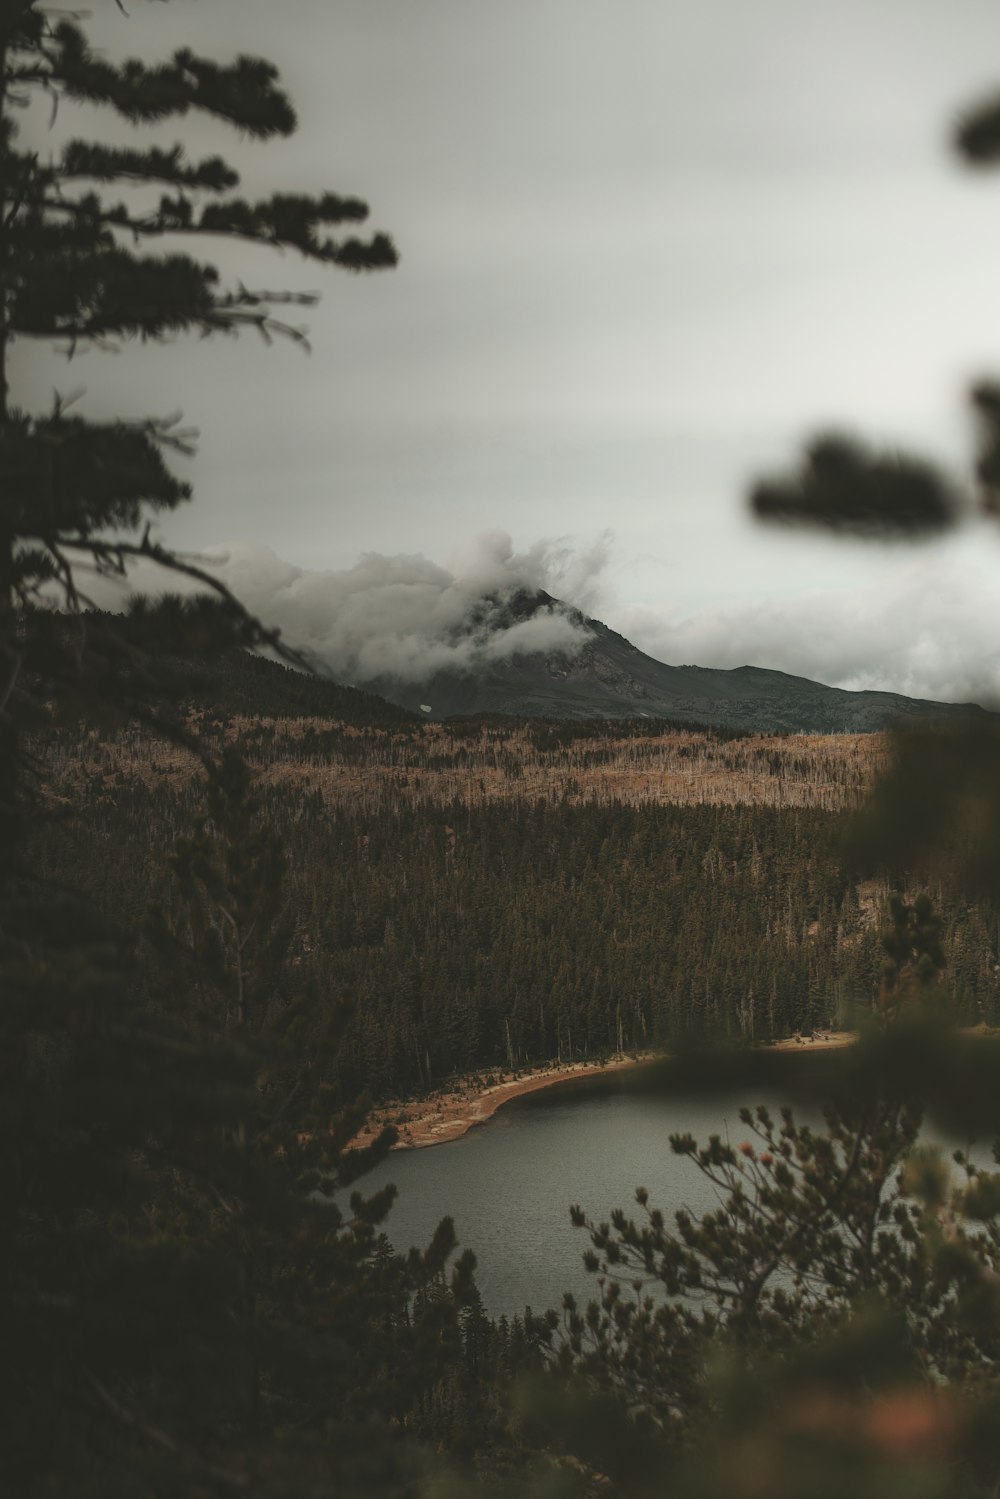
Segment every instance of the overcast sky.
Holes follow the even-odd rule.
[[[930,548],[871,548],[758,529],[743,514],[748,481],[793,462],[805,436],[831,424],[943,458],[967,473],[970,449],[964,393],[972,376],[1000,371],[1000,175],[964,172],[948,154],[948,132],[958,110],[1000,84],[1000,9],[993,0],[420,0],[132,0],[126,19],[111,0],[92,0],[91,36],[112,54],[154,57],[183,44],[216,57],[258,52],[276,61],[301,116],[293,139],[257,147],[188,118],[150,134],[231,155],[251,196],[278,187],[360,192],[401,250],[398,270],[364,279],[220,242],[220,263],[249,285],[321,290],[324,300],[307,314],[313,353],[245,338],[79,356],[70,367],[43,348],[19,349],[16,393],[30,407],[82,384],[81,411],[135,415],[179,409],[203,435],[189,470],[198,498],[164,528],[169,541],[188,548],[231,546],[257,603],[280,621],[290,576],[320,610],[359,588],[361,554],[424,554],[444,589],[483,551],[482,532],[493,559],[550,558],[549,580],[662,660],[778,666],[842,685],[878,685],[941,698],[1000,693],[1000,537],[981,527]],[[71,134],[108,135],[100,113],[64,109],[50,135],[43,115],[30,132],[43,151]],[[272,598],[264,584],[276,571],[264,547],[288,564]]]

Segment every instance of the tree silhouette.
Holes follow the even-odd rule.
[[[192,160],[174,143],[137,149],[72,140],[52,163],[19,144],[19,113],[35,98],[105,108],[127,124],[154,124],[200,111],[260,141],[292,132],[296,118],[271,62],[243,56],[225,67],[183,48],[164,64],[108,63],[89,48],[83,19],[27,0],[7,0],[0,11],[0,801],[0,1129],[0,1275],[2,1302],[0,1485],[15,1493],[294,1493],[395,1487],[406,1458],[358,1424],[358,1401],[401,1430],[408,1391],[458,1345],[458,1299],[471,1267],[461,1261],[454,1296],[442,1277],[454,1240],[446,1222],[426,1254],[403,1266],[376,1237],[389,1198],[324,1206],[309,1199],[332,1178],[345,1185],[366,1163],[341,1152],[359,1112],[316,1085],[307,1091],[317,1134],[299,1140],[280,1098],[282,1055],[262,1098],[248,958],[254,939],[258,966],[273,958],[261,942],[281,860],[267,829],[239,829],[251,792],[238,763],[210,766],[210,820],[178,854],[193,897],[214,921],[218,961],[210,979],[235,998],[235,1014],[191,1016],[184,1003],[143,1004],[136,933],[99,918],[75,889],[34,878],[25,847],[31,764],[24,733],[58,706],[157,702],[157,651],[283,643],[212,578],[151,540],[148,520],[191,496],[167,460],[190,441],[171,419],[95,422],[56,405],[42,417],[19,409],[8,388],[11,341],[44,337],[65,348],[249,331],[306,342],[280,310],[312,298],[225,285],[217,265],[171,248],[177,236],[237,237],[355,272],[392,267],[397,255],[387,235],[356,236],[369,209],[356,196],[280,194],[252,203],[236,195],[237,175],[223,159]],[[86,616],[80,563],[122,575],[138,556],[201,580],[216,600],[142,608],[128,621]],[[413,1317],[413,1297],[432,1285],[433,1316]],[[138,207],[134,189],[163,188],[155,208]]]
[[[191,488],[171,472],[166,459],[172,451],[190,452],[191,438],[169,417],[99,423],[67,412],[59,400],[45,416],[19,410],[9,393],[8,352],[15,339],[44,338],[71,352],[82,343],[115,348],[130,340],[163,340],[191,330],[203,336],[255,330],[267,341],[279,334],[305,344],[306,334],[278,314],[282,308],[313,302],[314,296],[227,285],[215,263],[161,244],[211,235],[295,250],[310,260],[357,272],[390,268],[397,252],[384,232],[361,238],[353,231],[368,218],[368,206],[354,195],[281,193],[253,203],[237,195],[238,175],[220,156],[192,161],[181,144],[117,148],[73,138],[53,162],[19,145],[19,116],[39,94],[54,104],[100,106],[130,125],[149,125],[201,112],[261,142],[293,132],[297,119],[271,62],[243,56],[224,66],[182,48],[163,64],[109,63],[91,50],[81,18],[48,10],[33,0],[7,0],[0,15],[0,397],[0,809],[0,846],[13,846],[16,823],[13,789],[18,781],[15,717],[44,682],[78,677],[86,664],[91,688],[109,689],[125,665],[136,663],[108,622],[70,632],[39,629],[38,615],[57,597],[63,609],[78,616],[83,602],[79,564],[122,574],[136,556],[196,577],[220,601],[218,624],[240,643],[280,645],[277,634],[253,619],[218,581],[149,538],[148,518],[188,500]],[[138,206],[135,188],[163,188],[156,207]]]

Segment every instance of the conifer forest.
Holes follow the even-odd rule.
[[[766,734],[652,717],[424,716],[344,683],[163,526],[194,497],[197,438],[174,413],[183,388],[152,415],[118,414],[102,385],[37,406],[24,395],[26,347],[144,359],[187,344],[194,363],[227,339],[261,362],[308,348],[300,263],[377,323],[378,288],[405,264],[407,231],[345,186],[313,180],[318,156],[280,156],[300,121],[276,61],[243,52],[238,7],[221,0],[71,11],[30,0],[2,0],[0,26],[0,1492],[22,1499],[653,1499],[983,1499],[1000,1491],[1000,896],[1000,741],[994,712],[957,709],[939,725],[923,711],[892,732]],[[705,1139],[680,1129],[662,1143],[711,1194],[708,1210],[658,1200],[634,1178],[625,1138],[617,1202],[551,1204],[576,1231],[592,1294],[493,1317],[449,1205],[422,1246],[394,1242],[395,1187],[366,1184],[403,1139],[398,1111],[614,1063],[663,1096],[745,1095],[740,1112]],[[833,432],[809,440],[797,467],[750,487],[755,519],[891,546],[943,537],[972,513],[995,526],[1000,468],[1000,385],[983,378],[969,395],[976,450],[961,483],[926,459]],[[950,150],[975,170],[1000,160],[1000,101],[991,96],[960,114]],[[796,1068],[828,1046],[805,1113],[758,1101]],[[143,23],[183,10],[191,42],[154,56]],[[270,142],[280,150],[269,195],[233,163]],[[548,602],[518,640],[583,628]],[[202,13],[224,11],[226,51],[199,44]],[[495,653],[482,597],[472,610],[474,649]],[[127,29],[128,56],[94,41],[111,21]],[[263,378],[245,391],[245,427],[261,419]],[[288,6],[289,72],[306,43]],[[439,642],[443,660],[458,649],[451,619]],[[233,160],[203,144],[232,139]]]
[[[840,855],[849,812],[801,805],[638,803],[487,797],[473,805],[415,799],[421,770],[431,771],[437,744],[407,746],[403,784],[382,808],[326,804],[322,791],[287,780],[267,783],[273,745],[248,729],[236,741],[256,775],[255,810],[283,850],[283,878],[266,914],[283,938],[268,963],[268,1003],[283,1007],[308,990],[315,1024],[324,1026],[324,1012],[350,1014],[328,1069],[340,1087],[384,1100],[439,1086],[455,1073],[663,1049],[685,1033],[748,1044],[845,1026],[856,1008],[872,1009],[881,980],[882,934],[894,888],[917,890],[916,876],[851,878]],[[54,879],[64,867],[89,867],[89,894],[106,915],[126,913],[139,927],[152,908],[175,930],[187,921],[174,850],[204,813],[204,783],[190,769],[175,783],[145,768],[156,756],[103,739],[96,766],[80,741],[60,745],[58,763],[88,786],[85,813],[49,822],[36,847],[37,868]],[[955,1014],[968,1024],[1000,1022],[1000,926],[987,903],[967,903],[938,878],[929,886],[942,926]],[[342,732],[333,726],[294,741],[303,757],[318,752],[320,774],[345,774],[364,739],[352,737],[350,762],[341,752]],[[771,749],[780,767],[773,779],[796,791],[782,751],[794,755],[794,738]],[[678,734],[676,748],[700,757],[713,749],[699,735]],[[602,743],[609,756],[619,739],[610,731]],[[732,758],[739,741],[714,746]]]

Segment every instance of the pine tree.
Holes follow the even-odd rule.
[[[98,629],[39,630],[38,610],[54,596],[74,615],[83,604],[78,571],[81,560],[120,574],[136,556],[197,577],[223,606],[219,627],[242,644],[277,643],[277,636],[250,617],[220,583],[150,539],[147,519],[190,498],[190,487],[171,472],[165,457],[173,450],[189,451],[190,439],[169,418],[99,423],[68,413],[58,401],[47,415],[28,414],[11,401],[7,353],[14,339],[47,339],[70,351],[83,343],[116,348],[132,339],[163,340],[190,331],[203,336],[255,330],[267,340],[281,334],[305,343],[305,334],[277,314],[284,305],[311,302],[312,297],[225,285],[218,267],[173,246],[202,236],[229,237],[297,252],[310,260],[356,272],[390,268],[397,260],[392,241],[382,232],[362,239],[352,230],[368,217],[368,206],[354,195],[279,193],[253,203],[238,196],[238,175],[220,156],[192,161],[181,144],[112,147],[73,138],[52,163],[19,146],[19,114],[40,93],[55,105],[98,105],[130,124],[157,124],[197,111],[262,141],[294,131],[296,116],[270,61],[242,56],[226,67],[184,48],[163,64],[109,63],[89,48],[82,19],[48,10],[33,0],[7,0],[0,13],[0,392],[0,772],[0,847],[10,847],[15,833],[18,762],[14,719],[39,683],[79,676],[86,661],[89,688],[109,691],[134,657],[104,619]],[[137,189],[163,189],[155,208],[140,202]]]
[[[250,1456],[279,1442],[290,1456],[296,1446],[280,1434],[285,1426],[315,1435],[335,1429],[365,1462],[364,1429],[388,1474],[403,1462],[383,1421],[420,1432],[420,1406],[442,1376],[461,1366],[460,1317],[476,1300],[471,1254],[463,1256],[446,1272],[456,1241],[450,1220],[443,1220],[426,1251],[404,1257],[393,1253],[378,1231],[396,1193],[390,1186],[369,1197],[347,1190],[389,1149],[396,1132],[387,1127],[363,1150],[349,1147],[368,1111],[367,1099],[345,1096],[332,1081],[347,1016],[307,982],[283,983],[282,960],[289,949],[289,920],[282,894],[284,855],[245,760],[231,745],[206,770],[203,811],[192,836],[180,840],[171,866],[183,900],[172,924],[154,918],[149,985],[160,993],[158,1009],[182,1002],[186,1031],[218,1048],[230,1041],[253,1069],[254,1087],[247,1108],[223,1128],[223,1144],[187,1135],[187,1159],[172,1162],[190,1175],[172,1215],[178,1243],[196,1253],[210,1246],[228,1272],[218,1294],[225,1303],[239,1356],[230,1372],[230,1419],[238,1420],[251,1443]],[[337,1455],[328,1451],[313,1466],[328,1478],[344,1477]],[[221,1215],[205,1197],[208,1192],[229,1205]]]
[[[188,872],[220,916],[220,970],[236,961],[235,1028],[194,1024],[184,1005],[137,1005],[136,935],[99,919],[78,893],[34,879],[25,857],[24,816],[32,786],[22,733],[51,700],[150,702],[156,649],[282,643],[213,580],[150,540],[147,518],[190,497],[166,461],[188,439],[168,421],[94,422],[56,406],[43,417],[18,409],[8,389],[8,349],[15,338],[50,338],[65,347],[253,330],[305,340],[275,309],[310,299],[225,286],[215,265],[157,244],[176,236],[231,235],[355,271],[389,268],[397,257],[387,236],[350,233],[369,211],[355,196],[282,194],[252,204],[236,196],[237,174],[219,157],[193,162],[178,144],[138,149],[71,141],[52,164],[19,145],[18,111],[40,91],[56,103],[102,105],[127,123],[155,123],[198,110],[261,140],[291,132],[296,119],[270,62],[244,57],[225,67],[183,49],[163,65],[110,64],[89,50],[83,19],[10,0],[0,10],[0,751],[0,1054],[2,1058],[2,1425],[0,1471],[11,1492],[79,1493],[304,1492],[317,1483],[393,1488],[402,1470],[398,1454],[373,1446],[344,1395],[345,1347],[366,1353],[359,1394],[385,1384],[396,1326],[410,1326],[413,1288],[440,1279],[454,1240],[447,1227],[404,1275],[390,1255],[391,1275],[372,1259],[381,1204],[355,1203],[347,1235],[334,1232],[342,1210],[316,1208],[302,1233],[302,1177],[248,1139],[261,1108],[245,960],[278,857],[265,836],[242,871],[218,865],[203,829],[188,847]],[[79,562],[122,573],[137,556],[200,578],[218,601],[142,611],[124,626],[84,617]],[[305,1339],[266,1416],[260,1412],[263,1327],[273,1370],[286,1365],[296,1326]],[[268,1224],[273,1246],[298,1247],[265,1282],[247,1272]],[[280,1434],[282,1421],[313,1433],[336,1429],[339,1444],[313,1447]],[[308,1407],[281,1409],[280,1390],[310,1387]],[[156,208],[136,207],[135,187],[164,189]],[[274,1292],[263,1314],[251,1305],[264,1284]],[[318,1377],[331,1361],[342,1369],[338,1384]],[[256,981],[274,956],[257,949]],[[398,1387],[382,1414],[401,1416]],[[213,808],[224,827],[229,788]]]
[[[542,1386],[536,1405],[548,1400],[550,1425],[578,1456],[638,1495],[668,1490],[681,1496],[773,1494],[779,1499],[842,1493],[959,1496],[993,1492],[1000,1469],[1000,1452],[992,1435],[1000,1373],[1000,1174],[975,1165],[959,1150],[954,1170],[940,1150],[919,1140],[927,1104],[957,1128],[995,1127],[996,1056],[968,1039],[960,1043],[919,1011],[943,964],[934,912],[922,899],[911,906],[897,900],[883,940],[887,958],[882,1010],[836,1079],[821,1129],[797,1122],[788,1107],[777,1120],[764,1106],[739,1111],[746,1138],[671,1136],[671,1150],[689,1159],[714,1187],[717,1206],[698,1216],[681,1207],[669,1217],[639,1188],[635,1217],[618,1208],[602,1223],[573,1208],[573,1222],[591,1237],[584,1261],[597,1280],[598,1295],[584,1308],[566,1296],[561,1334],[535,1321],[534,1335],[548,1340],[566,1385],[562,1396]]]

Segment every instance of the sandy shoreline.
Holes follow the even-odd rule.
[[[394,1124],[400,1133],[394,1150],[420,1149],[456,1140],[476,1126],[493,1117],[499,1109],[512,1100],[571,1081],[600,1077],[632,1070],[659,1059],[655,1052],[625,1057],[605,1063],[579,1063],[543,1068],[518,1074],[494,1073],[488,1083],[478,1076],[461,1081],[453,1087],[423,1099],[390,1102],[376,1109],[352,1144],[356,1146],[366,1145],[384,1124]],[[768,1050],[824,1050],[847,1046],[854,1038],[851,1032],[825,1032],[810,1040],[793,1037],[773,1043]]]
[[[373,1112],[360,1135],[351,1144],[365,1145],[384,1123],[394,1124],[400,1133],[393,1150],[403,1150],[424,1148],[458,1139],[471,1129],[491,1118],[505,1104],[514,1099],[570,1080],[598,1077],[633,1068],[652,1057],[617,1059],[608,1063],[580,1063],[539,1069],[518,1074],[493,1073],[494,1081],[484,1085],[474,1077],[427,1098],[386,1103]]]

